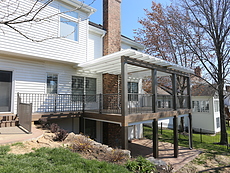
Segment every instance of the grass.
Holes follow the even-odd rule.
[[[96,160],[89,160],[82,158],[79,154],[71,152],[70,150],[63,148],[41,148],[35,151],[30,153],[17,155],[13,154],[6,154],[9,150],[9,146],[0,146],[0,173],[7,173],[9,172],[14,173],[54,173],[59,172],[70,173],[74,172],[79,173],[103,173],[124,172],[129,172],[124,166],[105,162],[100,162]]]
[[[228,151],[227,146],[214,144],[217,143],[218,143],[220,139],[220,134],[212,135],[202,135],[197,133],[193,133],[193,147],[199,149],[204,149],[211,152],[212,151],[218,153],[229,152],[229,149]],[[164,129],[163,128],[162,133],[161,135],[159,130],[159,141],[173,143],[173,130],[169,129]],[[189,145],[188,140],[189,138],[187,134],[179,134],[178,138],[179,140],[179,145],[181,146],[188,147]],[[149,139],[152,139],[152,128],[144,126],[144,136]],[[227,133],[230,134],[230,127],[227,127]],[[229,139],[230,141],[230,138]]]
[[[192,161],[192,163],[206,167],[211,160],[215,160],[214,161],[217,165],[216,171],[219,172],[221,169],[221,167],[225,167],[229,166],[229,161],[225,160],[227,162],[223,163],[222,162],[222,157],[218,158],[218,154],[226,157],[224,158],[228,158],[230,154],[229,155],[230,147],[228,150],[227,146],[214,144],[220,142],[220,134],[212,135],[201,135],[197,133],[193,133],[193,148],[195,148],[203,151],[203,153],[198,157]],[[169,129],[163,129],[161,134],[160,135],[161,132],[159,130],[159,141],[173,143],[173,130]],[[189,147],[189,139],[188,135],[184,134],[180,134],[179,133],[178,138],[179,145],[185,147]],[[144,136],[149,139],[152,139],[152,128],[144,126]],[[230,134],[230,127],[227,127],[227,133]],[[230,141],[230,136],[228,136],[228,140]],[[208,168],[213,168],[213,165],[210,167]],[[190,172],[196,172],[196,170],[192,171]],[[191,170],[195,168],[190,168]]]

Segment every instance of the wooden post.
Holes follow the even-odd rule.
[[[127,150],[128,148],[128,126],[122,126],[122,130],[121,128],[122,134],[121,142],[122,144],[122,149],[123,149]]]
[[[177,80],[176,82],[177,77],[176,74],[172,74],[172,89],[173,93],[172,91],[173,95],[173,109],[176,110],[177,110]]]
[[[152,78],[152,111],[153,113],[157,112],[157,70],[155,69],[151,71],[152,73],[151,72]]]
[[[122,82],[121,89],[121,95],[122,93],[121,98],[122,96],[121,102],[122,116],[124,116],[128,115],[128,90],[127,75],[128,77],[127,72],[127,63],[125,61],[125,57],[121,57],[121,84]]]
[[[84,135],[84,124],[85,126],[84,122],[84,118],[83,117],[79,117],[79,133],[83,133]],[[82,116],[82,115],[81,114],[81,116]]]
[[[121,129],[122,133],[121,134],[122,148],[124,149],[128,149],[128,127],[125,121],[125,116],[129,115],[128,114],[128,90],[127,75],[128,77],[127,70],[127,63],[125,62],[125,58],[123,55],[121,58],[121,99],[121,112],[123,117],[123,121]]]
[[[173,125],[174,139],[174,157],[177,158],[178,156],[178,125],[177,116],[174,116],[173,121]]]
[[[159,153],[158,148],[158,122],[155,118],[152,123],[152,127],[153,139],[152,138],[153,142],[153,156],[154,158],[158,158]]]
[[[190,85],[191,87],[190,77],[187,77],[187,89],[188,101],[187,99],[188,103],[188,109],[191,109],[191,90]]]
[[[189,148],[192,149],[193,149],[193,143],[192,139],[193,141],[192,136],[192,115],[190,112],[188,118],[189,116]]]

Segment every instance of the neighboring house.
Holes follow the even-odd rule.
[[[25,119],[23,114],[29,113],[28,103],[32,103],[32,121],[37,121],[40,117],[47,118],[53,122],[57,122],[62,127],[66,129],[77,133],[82,132],[99,141],[111,146],[115,146],[124,148],[128,148],[128,140],[134,137],[138,138],[142,137],[140,133],[136,133],[141,127],[142,122],[151,120],[157,122],[159,118],[170,117],[176,117],[185,114],[191,114],[190,101],[190,88],[187,88],[188,94],[182,97],[187,99],[188,104],[183,107],[177,107],[177,95],[175,89],[171,96],[170,109],[157,108],[157,97],[162,97],[157,92],[157,76],[172,76],[172,86],[176,86],[176,76],[180,75],[185,77],[189,86],[191,70],[169,62],[142,53],[143,46],[126,37],[121,36],[120,27],[120,0],[104,0],[103,26],[88,21],[89,16],[96,10],[86,5],[82,5],[78,0],[60,0],[53,3],[40,13],[51,14],[71,10],[76,7],[81,7],[75,12],[68,13],[57,15],[52,22],[37,24],[32,31],[37,37],[42,36],[47,31],[54,36],[63,36],[66,38],[51,39],[41,42],[32,42],[19,34],[3,26],[4,34],[0,34],[1,43],[0,48],[0,115],[5,116],[19,114],[19,120],[29,123]],[[142,80],[146,76],[152,76],[152,94],[142,94]],[[28,34],[31,26],[24,25],[25,29],[28,29]],[[147,104],[143,104],[145,99],[152,101]],[[157,138],[155,138],[153,143],[157,144]],[[154,155],[157,156],[157,150]]]
[[[219,100],[218,95],[215,89],[211,86],[199,78],[194,76],[192,78],[193,83],[196,83],[191,86],[192,112],[193,117],[192,122],[192,127],[194,131],[199,132],[206,133],[210,133],[214,134],[215,133],[220,132],[220,119],[219,104]],[[173,119],[174,118],[170,117],[169,118],[165,118],[158,121],[159,125],[162,123],[164,127],[168,128],[172,128],[173,123]],[[181,123],[184,123],[183,126],[188,128],[188,115],[186,114],[178,116],[178,126],[182,125]],[[196,67],[195,72],[197,76],[201,76],[201,69]],[[182,116],[184,120],[181,121]],[[225,101],[227,104],[227,99]]]
[[[193,128],[194,130],[199,132],[201,129],[203,133],[215,133],[220,132],[220,121],[219,102],[218,95],[215,89],[211,86],[207,84],[201,84],[199,85],[194,85],[191,90],[192,92],[192,103],[193,121],[192,119],[193,124]]]

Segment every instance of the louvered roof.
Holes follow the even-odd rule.
[[[157,58],[135,50],[130,49],[126,49],[118,52],[101,57],[93,60],[78,64],[79,65],[75,66],[78,70],[91,72],[92,73],[102,73],[117,74],[121,74],[121,57],[123,56],[131,58],[154,65],[168,69],[174,70],[179,72],[188,74],[189,73],[193,73],[193,71],[192,70],[176,64]],[[137,66],[131,65],[128,68],[128,72],[129,74],[134,73],[138,74],[142,76],[146,75],[146,71],[149,75],[149,69]],[[158,71],[160,72],[156,73],[159,75],[157,76],[161,76],[170,75],[167,73]]]

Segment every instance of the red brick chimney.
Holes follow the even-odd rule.
[[[107,31],[106,34],[103,39],[103,54],[104,56],[110,54],[117,52],[121,50],[121,29],[120,12],[121,0],[103,0],[103,26],[106,31]],[[116,124],[110,123],[103,123],[103,142],[108,145],[115,147],[117,147],[121,146],[121,126]],[[118,75],[110,74],[103,74],[103,93],[106,94],[114,94],[119,92],[119,77]],[[103,103],[103,108],[113,109],[113,106],[118,107],[118,96],[108,96],[110,97],[104,96],[103,99],[104,105]],[[112,107],[107,104],[111,102],[115,102],[115,103]]]
[[[104,46],[103,51],[103,55],[106,55],[117,52],[121,50],[121,21],[120,17],[121,13],[121,0],[103,0],[103,26],[104,28],[107,32],[105,36],[104,37],[103,44]]]

